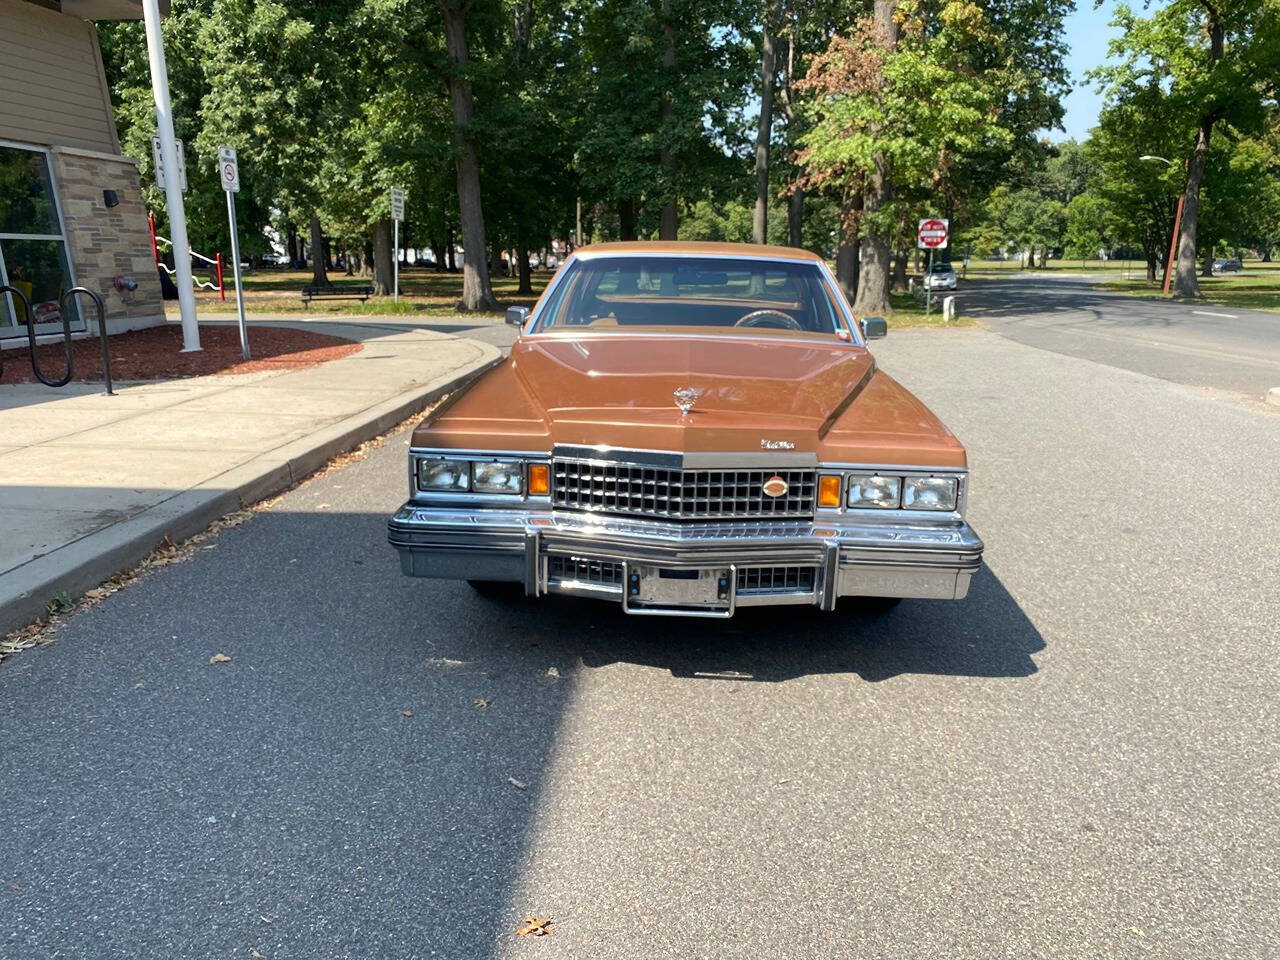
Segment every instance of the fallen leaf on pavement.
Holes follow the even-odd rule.
[[[492,698],[475,698],[473,701],[473,706],[480,709],[487,708],[492,702]]]
[[[88,590],[85,594],[86,598],[94,600],[101,599],[109,596],[112,591],[99,587]]]
[[[548,935],[553,932],[551,928],[552,917],[540,918],[533,915],[524,916],[523,925],[516,932],[517,936],[522,937],[534,936],[539,937]]]
[[[231,657],[222,653],[216,653],[210,658],[209,663],[212,664],[218,664],[231,662]]]
[[[784,785],[792,781],[788,778],[785,778],[777,780],[777,785]]]
[[[516,779],[512,777],[508,777],[508,782],[517,788],[522,790],[527,789],[528,785],[527,783]]]
[[[10,889],[16,892],[21,890],[20,885],[15,882],[10,882],[8,885]]]
[[[557,667],[553,666],[547,670],[547,676],[553,678],[559,678],[560,674]]]
[[[402,711],[402,715],[406,718],[411,718],[415,715],[412,709],[407,709]]]
[[[256,949],[252,949],[249,955],[252,960],[263,960],[263,954]]]

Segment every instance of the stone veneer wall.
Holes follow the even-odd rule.
[[[165,318],[161,287],[153,256],[147,214],[142,198],[136,162],[129,158],[63,147],[54,147],[51,151],[59,203],[75,282],[102,295],[106,309],[108,333],[115,333],[162,324]],[[119,275],[133,278],[138,284],[136,291],[123,294],[115,289],[114,278]],[[94,312],[88,297],[80,297],[89,332],[97,333]],[[119,200],[118,206],[106,208],[102,191],[116,190]]]

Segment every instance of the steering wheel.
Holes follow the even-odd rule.
[[[791,316],[779,310],[768,308],[752,311],[743,316],[735,323],[735,327],[774,327],[802,331],[803,327]]]

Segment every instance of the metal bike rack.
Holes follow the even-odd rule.
[[[94,303],[99,334],[106,395],[113,396],[113,392],[110,365],[108,337],[105,321],[105,308],[103,299],[98,293],[86,287],[80,286],[69,289],[63,293],[59,301],[60,311],[64,318],[64,325],[68,324],[65,307],[68,298],[73,298],[78,295],[87,295]],[[70,353],[68,348],[68,357]]]
[[[29,352],[33,373],[42,384],[55,388],[64,386],[72,380],[74,369],[73,340],[69,316],[65,308],[68,298],[83,294],[91,298],[96,308],[101,342],[106,393],[113,396],[109,364],[109,355],[105,322],[105,306],[100,295],[86,287],[76,287],[68,290],[59,298],[59,304],[66,361],[66,374],[60,379],[50,379],[40,367],[37,352],[37,335],[34,328],[36,324],[34,308],[29,298],[22,290],[10,285],[0,285],[0,295],[12,294],[20,298],[25,310]],[[0,374],[3,370],[3,352],[0,350]]]

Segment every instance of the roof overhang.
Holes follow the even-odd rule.
[[[141,0],[61,0],[58,6],[63,14],[87,20],[139,20],[143,18],[143,10]],[[168,14],[170,6],[169,0],[160,0],[159,5],[162,16]]]

